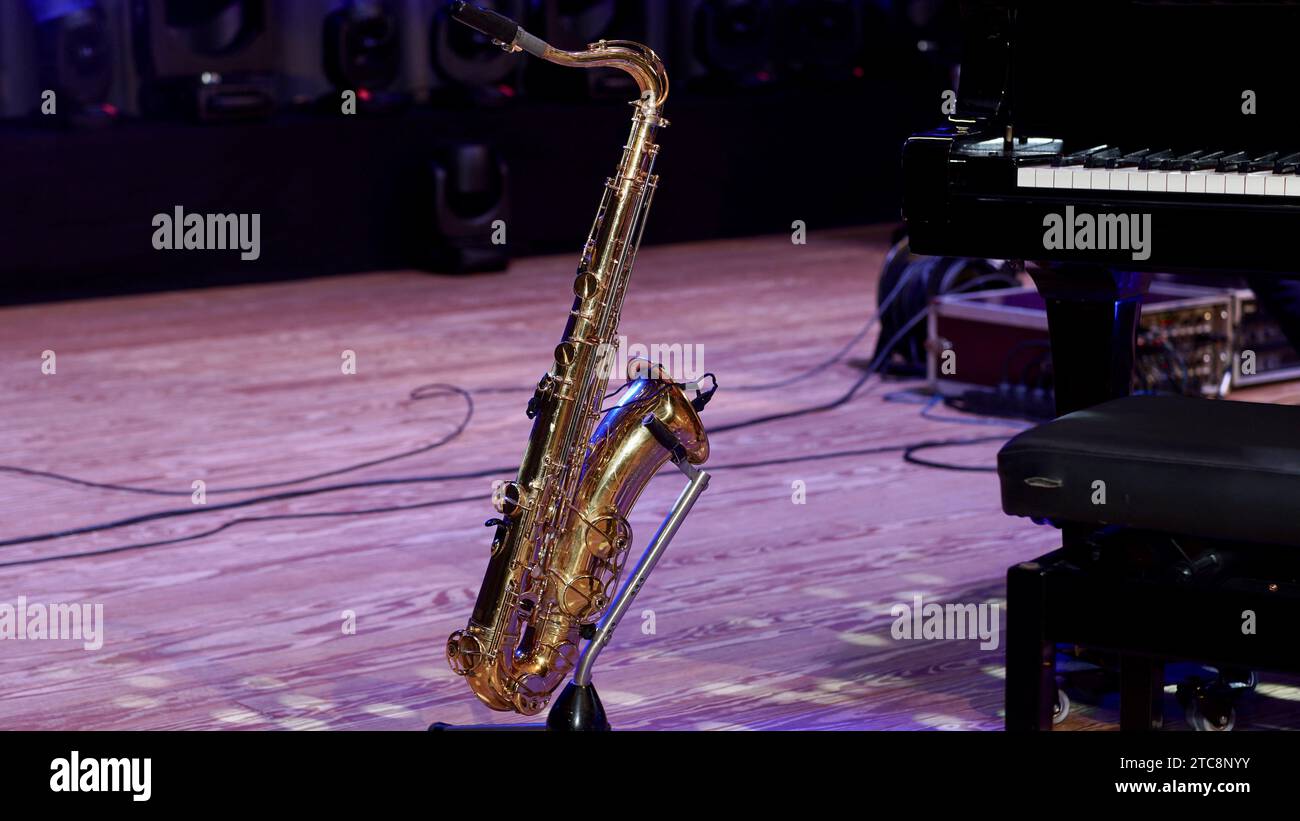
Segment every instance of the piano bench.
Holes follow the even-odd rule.
[[[1055,667],[1057,643],[1084,647],[1118,660],[1121,729],[1149,730],[1160,726],[1166,661],[1202,661],[1219,667],[1300,672],[1300,656],[1294,652],[1294,636],[1300,633],[1300,549],[1300,481],[1300,408],[1191,398],[1138,396],[1118,399],[1064,416],[1021,434],[1004,446],[997,460],[1005,512],[1051,522],[1063,530],[1062,548],[1008,570],[1006,729],[1050,729],[1058,698]]]

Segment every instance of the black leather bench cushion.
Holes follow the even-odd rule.
[[[1058,522],[1113,524],[1213,538],[1300,545],[1300,407],[1165,396],[1138,396],[1119,399],[1067,415],[1018,435],[1003,447],[998,458],[1003,508],[1008,514],[1052,519]],[[1105,482],[1105,504],[1093,504],[1096,481]]]

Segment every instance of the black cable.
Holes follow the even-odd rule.
[[[1019,420],[996,416],[977,416],[973,418],[965,418],[957,416],[942,416],[932,413],[932,409],[945,398],[936,393],[928,402],[923,405],[919,415],[927,420],[950,423],[997,427],[1012,427],[1022,429],[1033,427],[1033,425]],[[945,402],[949,407],[953,406]]]
[[[453,441],[467,428],[474,415],[474,403],[470,392],[455,385],[443,383],[432,383],[412,389],[408,398],[418,401],[452,393],[461,396],[466,404],[465,415],[449,434],[432,443],[402,452],[298,478],[254,485],[213,488],[204,492],[211,495],[259,491],[292,486],[337,476],[427,453]],[[87,480],[50,471],[44,471],[9,465],[0,465],[0,472],[29,477],[44,478],[84,487],[145,495],[168,496],[192,496],[191,490],[169,490]]]
[[[256,505],[360,488],[449,481],[499,475],[514,469],[497,467],[463,472],[463,473],[368,480],[253,497],[237,501],[211,505],[197,505],[192,507],[157,511],[108,522],[29,536],[0,540],[0,548],[53,540],[167,519],[240,508]]]
[[[350,511],[334,511],[242,517],[231,520],[211,529],[194,534],[151,542],[137,543],[72,554],[58,554],[0,563],[1,568],[38,564],[71,559],[106,555],[150,548],[170,546],[214,535],[227,529],[243,523],[299,519],[369,515],[418,509],[481,500],[480,496],[448,499],[421,503]]]
[[[907,446],[903,451],[903,458],[906,462],[920,466],[953,471],[970,472],[997,472],[997,467],[957,465],[918,458],[914,454],[920,451],[944,447],[965,446],[995,441],[1006,441],[1006,436],[987,436],[955,442],[924,442]]]
[[[762,391],[787,386],[821,372],[840,361],[865,337],[910,281],[916,270],[913,266],[906,271],[895,286],[869,317],[864,326],[832,357],[794,376],[773,382],[734,386],[728,390],[743,391]]]
[[[922,319],[929,313],[927,309],[919,312],[900,328],[849,389],[839,397],[827,403],[790,411],[771,414],[709,429],[710,434],[722,433],[769,422],[782,420],[835,409],[851,401],[864,384],[874,375],[901,339]]]
[[[198,533],[151,542],[135,543],[77,553],[66,553],[0,563],[0,568],[14,567],[113,554],[157,547],[166,547],[211,536],[240,524],[284,520],[374,515],[484,500],[485,496],[479,495],[414,504],[355,510],[240,517]],[[837,451],[826,451],[807,455],[782,457],[711,466],[710,471],[740,470],[777,465],[897,452],[907,452],[908,448],[927,447],[960,446],[982,442],[1000,437],[982,437],[969,440],[938,440],[909,445],[888,445]],[[430,477],[411,477],[406,479],[382,480],[385,484],[398,484],[431,481]],[[355,483],[360,487],[372,483]],[[499,469],[485,473],[500,473]],[[304,496],[315,491],[303,491]]]

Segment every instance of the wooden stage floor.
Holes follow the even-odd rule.
[[[191,511],[191,482],[207,482],[207,510],[111,530],[1,548],[0,601],[103,603],[106,641],[97,651],[73,642],[0,640],[0,729],[364,728],[418,730],[430,722],[518,721],[479,706],[443,660],[444,637],[466,621],[487,558],[491,479],[511,477],[530,427],[522,409],[564,326],[574,254],[520,261],[505,275],[451,278],[399,272],[4,309],[0,313],[0,405],[4,464],[174,492],[174,496],[128,494],[0,471],[0,541],[178,508]],[[937,602],[1002,602],[1005,567],[1052,548],[1055,531],[1002,515],[994,474],[939,471],[904,463],[901,443],[1013,434],[1015,427],[967,425],[922,418],[919,405],[884,398],[906,385],[872,383],[854,400],[833,410],[719,433],[713,437],[712,483],[600,663],[596,681],[617,728],[998,729],[1001,724],[1003,654],[972,641],[894,641],[891,608],[918,595]],[[812,234],[806,246],[778,237],[646,248],[638,261],[622,327],[631,342],[702,344],[705,364],[723,385],[705,418],[712,427],[827,402],[842,394],[861,372],[846,362],[778,391],[735,390],[795,375],[830,357],[872,312],[887,227]],[[413,401],[409,391],[434,381],[474,390],[474,418],[462,435],[439,449],[304,486],[502,469],[489,477],[357,488],[229,510],[209,509],[248,496],[225,488],[276,483],[390,455],[449,436],[466,411],[456,394]],[[677,492],[680,477],[667,471],[646,492],[633,517],[638,551]],[[1283,722],[1300,689],[1279,684],[1248,707],[1257,727]],[[992,465],[997,442],[927,454],[969,465]],[[33,564],[10,563],[177,539],[173,544]],[[1067,726],[1109,726],[1114,710],[1084,708]],[[431,503],[438,505],[368,516],[311,515]],[[343,352],[356,352],[357,374],[341,373]],[[41,355],[57,355],[57,374],[42,375]],[[791,501],[795,482],[806,485],[806,504]],[[343,612],[355,612],[355,634],[343,630]],[[875,333],[854,354],[869,356]]]

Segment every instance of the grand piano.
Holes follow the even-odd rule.
[[[1300,132],[1294,126],[1300,93],[1295,65],[1300,6],[1294,3],[1140,2],[1117,0],[1055,0],[1051,3],[982,1],[962,3],[964,46],[956,110],[939,128],[914,135],[905,143],[903,214],[914,253],[1019,260],[1031,263],[1030,272],[1048,302],[1056,371],[1068,375],[1057,395],[1061,413],[1127,393],[1137,301],[1152,271],[1215,271],[1289,276],[1300,270],[1294,243],[1300,236]]]
[[[1296,3],[1122,2],[1114,0],[1055,0],[1050,3],[969,2],[963,5],[964,52],[956,112],[945,125],[906,141],[904,213],[916,253],[1112,264],[1132,270],[1250,270],[1289,273],[1297,271],[1293,245],[1300,215],[1300,135],[1295,126],[1300,90],[1295,82],[1300,10]],[[1154,233],[1149,258],[1135,259],[1128,249],[1046,249],[1043,218],[1069,206],[1080,212],[1151,215]]]
[[[1007,729],[1049,729],[1062,710],[1054,679],[1055,643],[1079,643],[1117,654],[1122,728],[1159,727],[1166,659],[1206,659],[1244,669],[1300,669],[1292,639],[1300,625],[1300,552],[1300,526],[1293,513],[1300,494],[1300,409],[1169,397],[1129,397],[1141,297],[1155,271],[1249,274],[1254,285],[1296,278],[1300,264],[1300,130],[1296,126],[1300,6],[1294,2],[1141,2],[1134,0],[1055,0],[1047,3],[979,0],[962,4],[964,43],[956,110],[937,128],[913,135],[904,145],[904,215],[913,253],[1023,261],[1047,305],[1059,419],[1016,438],[998,455],[1004,510],[1061,527],[1062,548],[1008,572]],[[1242,637],[1241,612],[1267,612],[1277,634]],[[1229,726],[1230,707],[1203,704],[1196,698],[1209,728]],[[1088,502],[1086,488],[1100,476],[1112,483],[1109,503]]]

